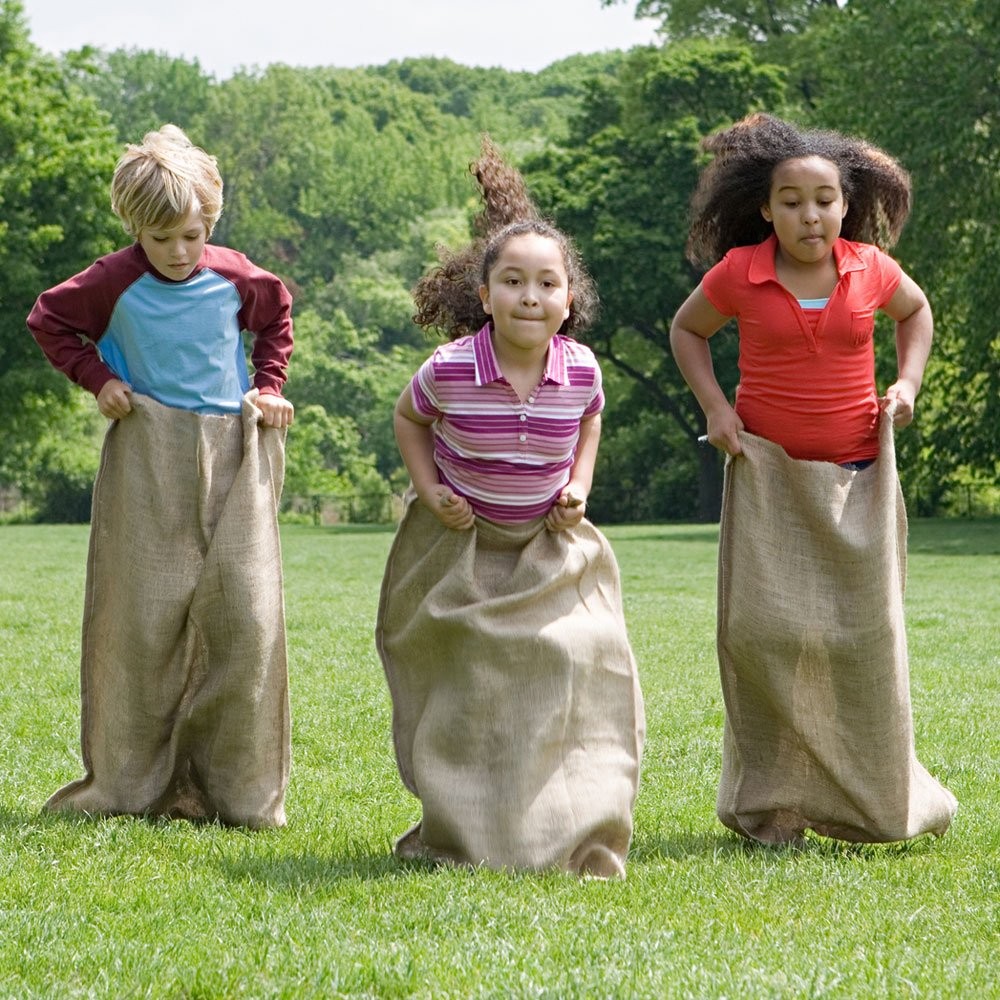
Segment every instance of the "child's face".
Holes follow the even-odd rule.
[[[552,238],[534,233],[525,233],[511,238],[503,247],[489,275],[488,284],[480,286],[479,293],[485,312],[492,317],[496,337],[505,346],[522,351],[545,350],[568,316],[572,297],[562,250]]]
[[[774,170],[769,199],[761,209],[763,217],[772,224],[782,251],[793,261],[803,264],[823,262],[832,252],[832,247],[840,232],[847,205],[841,186],[839,171],[835,164],[818,155],[782,161]]]
[[[160,276],[173,281],[181,281],[189,277],[199,261],[208,236],[207,229],[201,215],[200,206],[195,205],[184,219],[173,227],[162,229],[149,228],[140,231],[139,242],[147,257]]]

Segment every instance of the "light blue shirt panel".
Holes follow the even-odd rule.
[[[207,268],[185,281],[177,284],[159,280],[148,273],[136,280],[121,296],[114,309],[108,329],[99,342],[101,356],[118,377],[138,391],[172,407],[208,414],[239,412],[243,396],[249,388],[249,378],[237,315],[242,304],[234,284]]]

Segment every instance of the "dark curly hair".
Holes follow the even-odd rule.
[[[714,157],[702,172],[691,202],[691,223],[686,256],[693,264],[711,266],[734,247],[759,243],[771,235],[772,225],[761,216],[761,207],[768,202],[774,169],[787,160],[819,155],[837,167],[848,210],[842,225],[841,236],[849,240],[876,244],[885,251],[897,241],[909,214],[911,189],[909,173],[887,153],[861,139],[833,131],[801,129],[776,117],[758,112],[703,140],[702,148]]]
[[[469,245],[458,251],[439,249],[440,263],[420,279],[413,291],[415,306],[414,322],[422,328],[444,330],[452,339],[477,332],[490,318],[483,309],[479,293],[479,286],[488,282],[490,272],[509,239],[531,233],[552,239],[560,248],[573,296],[569,314],[558,332],[569,336],[587,329],[595,319],[598,306],[596,288],[573,243],[561,230],[542,218],[528,193],[521,174],[506,162],[497,147],[488,136],[483,136],[480,157],[469,166],[480,188],[483,205],[473,224],[475,237]]]

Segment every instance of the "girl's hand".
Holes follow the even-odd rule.
[[[737,434],[744,429],[743,423],[733,407],[727,404],[725,408],[707,415],[707,437],[708,443],[732,456],[740,454],[742,450]]]
[[[457,495],[447,486],[443,484],[438,484],[432,488],[428,497],[421,497],[422,502],[432,511],[445,527],[454,530],[468,530],[474,525],[475,515],[471,506],[466,498]]]
[[[546,516],[545,523],[547,529],[554,532],[568,529],[580,523],[584,518],[586,507],[586,502],[584,498],[573,492],[571,488],[567,487],[561,493]]]
[[[905,380],[900,380],[888,387],[885,397],[881,402],[881,408],[884,409],[894,404],[893,425],[900,428],[908,426],[914,418],[915,400],[916,392],[912,384]]]
[[[271,393],[258,394],[256,405],[263,415],[261,422],[266,426],[278,428],[284,428],[290,426],[294,419],[294,408],[292,403],[281,396]]]
[[[96,397],[98,409],[102,415],[111,420],[121,419],[132,411],[129,395],[132,387],[117,379],[113,378],[104,384]]]

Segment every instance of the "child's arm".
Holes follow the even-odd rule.
[[[895,402],[894,426],[906,427],[913,420],[915,400],[920,389],[933,338],[933,318],[931,308],[924,292],[905,272],[898,288],[883,310],[896,321],[897,379],[886,391],[886,402]]]
[[[413,406],[411,389],[408,384],[399,397],[394,412],[394,427],[397,443],[418,498],[449,529],[464,530],[472,527],[475,517],[470,504],[465,498],[457,495],[446,485],[440,482],[434,458],[434,447],[431,421],[417,412]]]
[[[254,370],[253,386],[259,390],[256,405],[263,415],[262,423],[266,426],[281,428],[290,426],[294,419],[294,406],[282,394],[293,346],[292,299],[288,289],[278,277],[254,264],[241,255],[236,255],[237,266],[234,277],[243,300],[238,319],[242,328],[253,331],[252,362]]]
[[[119,255],[114,255],[114,266],[109,266],[106,259],[99,260],[84,271],[42,293],[38,298],[27,319],[28,328],[49,362],[71,380],[94,395],[101,413],[111,419],[119,419],[131,410],[130,402],[123,395],[128,388],[102,360],[96,345],[106,329],[120,293],[138,276]]]
[[[585,514],[587,497],[592,486],[593,474],[601,433],[601,417],[599,413],[581,420],[580,429],[573,466],[570,472],[570,478],[546,517],[546,527],[552,531],[560,531],[580,523]]]
[[[715,309],[699,285],[689,296],[675,315],[670,330],[670,343],[678,367],[706,416],[708,443],[732,455],[738,455],[742,450],[737,435],[743,428],[742,422],[723,392],[715,376],[708,340],[729,318]]]

